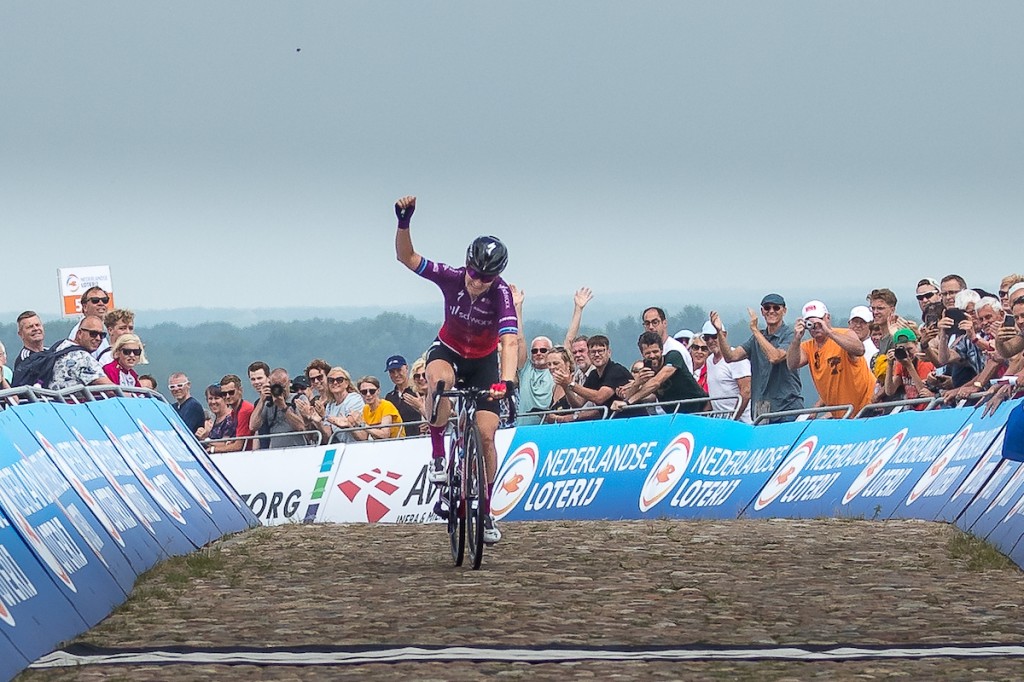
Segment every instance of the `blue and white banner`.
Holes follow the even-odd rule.
[[[15,662],[25,659],[30,661],[50,651],[53,643],[70,639],[89,627],[71,603],[56,586],[48,570],[43,567],[9,522],[7,516],[0,509],[0,679],[7,679],[20,669],[6,667],[12,662],[6,659],[11,655]]]
[[[104,432],[146,491],[156,503],[157,510],[175,522],[181,531],[195,547],[202,547],[221,536],[221,532],[211,517],[182,485],[179,476],[172,473],[160,453],[155,450],[151,443],[151,437],[144,434],[122,406],[119,398],[87,402],[85,406],[102,426]]]
[[[30,661],[23,657],[11,641],[6,638],[0,629],[0,679],[5,680],[14,678],[16,674],[28,666]]]
[[[185,490],[211,517],[222,535],[239,531],[255,525],[255,520],[242,501],[229,487],[224,491],[204,464],[208,460],[193,435],[184,440],[155,400],[135,400],[120,401]],[[173,417],[173,424],[182,425],[176,413]]]
[[[136,575],[143,573],[167,555],[160,546],[152,531],[152,525],[145,514],[136,515],[132,508],[136,506],[112,471],[103,471],[102,463],[81,431],[67,425],[69,420],[89,431],[91,426],[98,430],[98,426],[86,411],[67,404],[34,403],[20,407],[15,412],[50,457],[53,462],[123,551]],[[121,462],[122,473],[132,474]]]
[[[0,413],[0,429],[7,437],[0,440],[0,508],[26,544],[54,578],[57,586],[90,626],[102,620],[115,606],[123,601],[134,582],[135,574],[114,540],[64,477],[11,408]]]

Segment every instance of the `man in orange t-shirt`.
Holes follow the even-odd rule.
[[[803,306],[802,317],[794,323],[794,336],[787,352],[787,366],[794,371],[807,364],[819,396],[816,406],[853,405],[853,416],[871,401],[875,381],[864,360],[864,345],[855,333],[848,329],[832,328],[830,315],[824,303],[814,299]],[[810,338],[801,342],[805,330],[809,332]],[[841,417],[843,412],[830,413],[835,417]]]

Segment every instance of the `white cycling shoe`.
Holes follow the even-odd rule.
[[[488,514],[484,520],[484,525],[483,540],[485,544],[492,545],[500,541],[502,535],[496,524],[492,515]]]
[[[440,485],[448,483],[448,474],[445,465],[444,457],[432,458],[431,462],[428,466],[428,480],[432,483]]]

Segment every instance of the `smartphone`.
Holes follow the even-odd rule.
[[[953,326],[948,330],[949,334],[956,336],[964,333],[963,330],[959,329],[959,324],[967,318],[967,313],[959,308],[947,308],[945,311],[945,316],[953,320]]]
[[[1016,321],[1014,315],[1010,314],[1005,314],[1002,326],[1008,328],[1014,328],[1016,325]]]
[[[643,365],[645,368],[652,369],[654,368],[654,361],[650,359],[644,359],[643,361]]]

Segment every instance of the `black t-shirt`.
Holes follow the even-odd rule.
[[[613,392],[611,396],[603,405],[610,408],[613,401],[618,399],[614,392],[615,389],[627,383],[632,380],[632,376],[629,370],[625,367],[613,361],[609,361],[604,370],[603,374],[599,376],[596,368],[588,374],[583,384],[584,388],[596,390],[606,386],[612,388]]]
[[[416,422],[423,421],[423,417],[418,410],[404,401],[398,391],[396,386],[392,391],[385,395],[385,399],[392,403],[398,410],[403,423]],[[406,393],[414,396],[418,395],[410,386],[401,393]]]
[[[659,402],[667,402],[697,398],[707,397],[707,393],[699,385],[687,368],[681,355],[678,351],[672,350],[664,356],[665,364],[673,366],[677,369],[659,388],[656,393]],[[705,407],[705,403],[681,404],[678,411],[685,413],[691,413],[700,411]],[[665,410],[670,412],[674,410],[674,406],[666,406]]]

